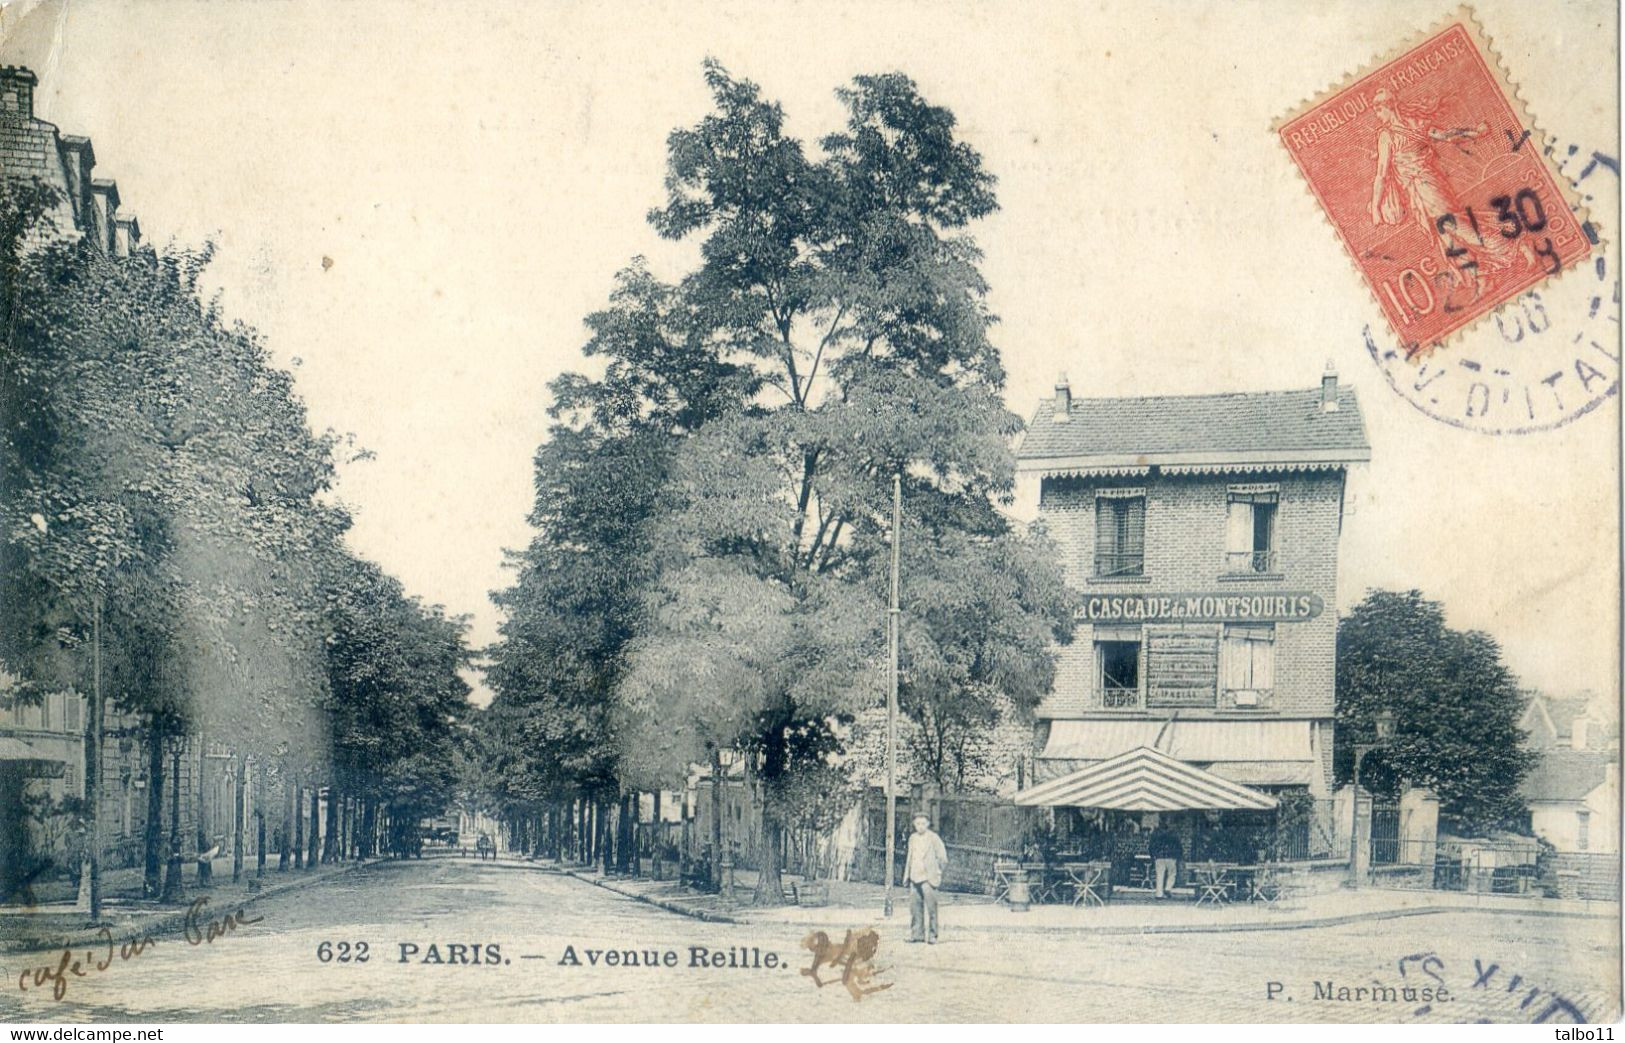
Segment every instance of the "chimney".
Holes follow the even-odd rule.
[[[95,161],[94,151],[90,139],[80,136],[64,136],[58,141],[67,183],[67,191],[74,215],[82,229],[85,225],[85,211],[89,203],[89,188]]]
[[[1059,376],[1055,385],[1055,393],[1052,418],[1055,423],[1069,423],[1071,404],[1071,393],[1067,375],[1063,372]]]
[[[128,257],[140,241],[140,233],[138,221],[133,215],[117,218],[115,226],[115,254],[120,257]]]
[[[1321,394],[1320,407],[1322,412],[1334,412],[1339,409],[1338,400],[1338,380],[1336,371],[1332,361],[1328,360],[1321,382]]]
[[[86,233],[93,233],[96,244],[104,253],[111,254],[114,243],[114,226],[120,201],[116,182],[111,180],[95,179],[91,182],[91,190],[97,204],[92,208],[96,218],[96,227],[92,230],[87,224]]]
[[[0,66],[0,117],[16,119],[31,119],[33,115],[33,97],[37,78],[31,70],[18,66]]]

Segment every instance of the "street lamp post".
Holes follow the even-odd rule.
[[[1352,783],[1353,813],[1354,817],[1351,842],[1349,887],[1360,888],[1370,854],[1366,843],[1369,830],[1369,822],[1365,830],[1361,829],[1362,818],[1360,810],[1360,770],[1363,759],[1369,752],[1387,745],[1393,734],[1395,718],[1393,712],[1383,711],[1374,718],[1376,741],[1368,743],[1355,743],[1354,748],[1354,761]]]
[[[890,595],[888,613],[888,673],[886,747],[886,823],[884,916],[890,918],[894,913],[893,893],[895,868],[896,826],[896,753],[899,670],[899,639],[900,533],[901,491],[900,474],[894,475],[890,575]]]

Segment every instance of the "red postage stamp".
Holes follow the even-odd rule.
[[[1523,292],[1583,262],[1598,238],[1545,154],[1545,145],[1466,8],[1439,26],[1277,122],[1276,129],[1410,357],[1424,353]]]

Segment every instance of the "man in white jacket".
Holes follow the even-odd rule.
[[[945,846],[940,836],[930,829],[930,819],[923,813],[913,818],[914,831],[908,840],[905,882],[910,888],[911,942],[925,941],[935,945],[938,939],[938,892],[948,860]]]

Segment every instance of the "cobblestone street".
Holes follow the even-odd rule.
[[[1319,929],[1068,938],[1063,935],[956,931],[949,920],[940,946],[906,945],[906,912],[892,924],[876,918],[881,934],[876,981],[892,987],[856,1002],[838,982],[821,990],[799,972],[809,963],[799,928],[707,923],[668,913],[573,878],[513,864],[432,859],[375,865],[256,903],[230,934],[194,947],[178,934],[97,972],[106,950],[85,958],[86,977],[68,975],[63,1000],[52,1000],[53,981],[18,991],[19,974],[61,961],[61,951],[4,956],[7,985],[0,1017],[33,1021],[559,1021],[665,1019],[772,1021],[920,1020],[1167,1021],[1596,1021],[1611,1017],[1616,976],[1608,920],[1463,912]],[[1316,981],[1331,987],[1446,986],[1449,1000],[1316,999]],[[672,950],[674,967],[594,966],[589,950]],[[692,946],[705,947],[708,967],[693,967]],[[217,922],[234,910],[210,905],[205,912]],[[560,965],[572,945],[581,966]]]

